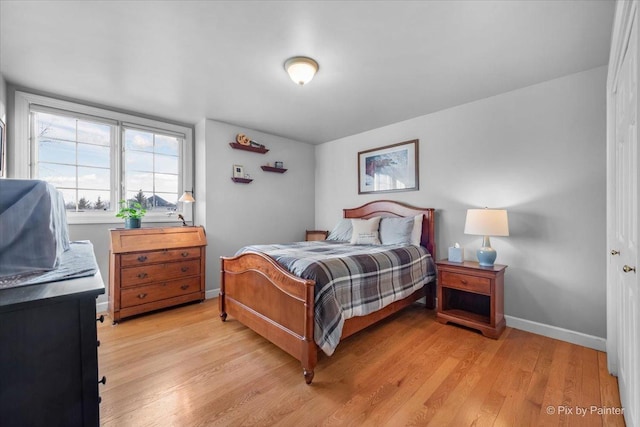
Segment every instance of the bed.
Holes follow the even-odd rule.
[[[234,257],[221,257],[221,283],[219,299],[220,318],[225,321],[229,315],[261,335],[300,361],[306,383],[311,384],[318,358],[319,347],[315,339],[315,315],[316,297],[315,280],[302,278],[292,273],[265,252],[246,250]],[[392,201],[375,201],[356,208],[343,210],[345,219],[402,218],[421,216],[422,221],[419,240],[424,252],[430,257],[435,255],[435,237],[434,208],[418,208]],[[408,306],[424,296],[427,308],[435,309],[435,274],[423,277],[421,284],[407,295],[369,314],[348,318],[342,324],[340,339],[345,338]],[[307,242],[314,245],[319,242]]]

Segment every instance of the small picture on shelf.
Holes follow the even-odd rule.
[[[236,178],[245,178],[244,169],[245,168],[241,165],[233,165],[233,177]]]
[[[284,166],[283,167],[283,162],[281,161],[276,161],[275,163],[275,167],[278,168],[283,168]]]

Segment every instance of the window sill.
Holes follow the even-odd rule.
[[[124,220],[120,218],[116,218],[114,213],[75,213],[67,212],[67,221],[69,225],[96,224],[111,224],[123,226]],[[165,213],[161,214],[146,214],[142,220],[143,227],[147,223],[174,223],[177,225],[182,225],[182,221],[177,217],[178,213],[173,213],[170,215]],[[183,212],[182,214],[184,217],[187,224],[191,224],[192,218],[190,213]]]

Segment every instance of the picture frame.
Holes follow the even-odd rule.
[[[245,178],[244,169],[245,168],[241,165],[233,165],[233,177],[236,178]]]
[[[6,177],[6,144],[7,146],[6,139],[6,127],[4,122],[0,119],[0,177]]]
[[[358,152],[358,194],[410,191],[419,191],[419,140],[415,139],[364,151]]]

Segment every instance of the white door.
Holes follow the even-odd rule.
[[[638,30],[637,1],[631,2],[618,2],[614,30],[608,80],[608,98],[607,185],[608,193],[607,238],[610,251],[608,269],[607,314],[608,326],[607,347],[610,371],[618,376],[620,395],[627,426],[640,426],[640,293],[638,275],[636,271],[638,264],[638,189],[638,134],[637,130],[638,114]]]

